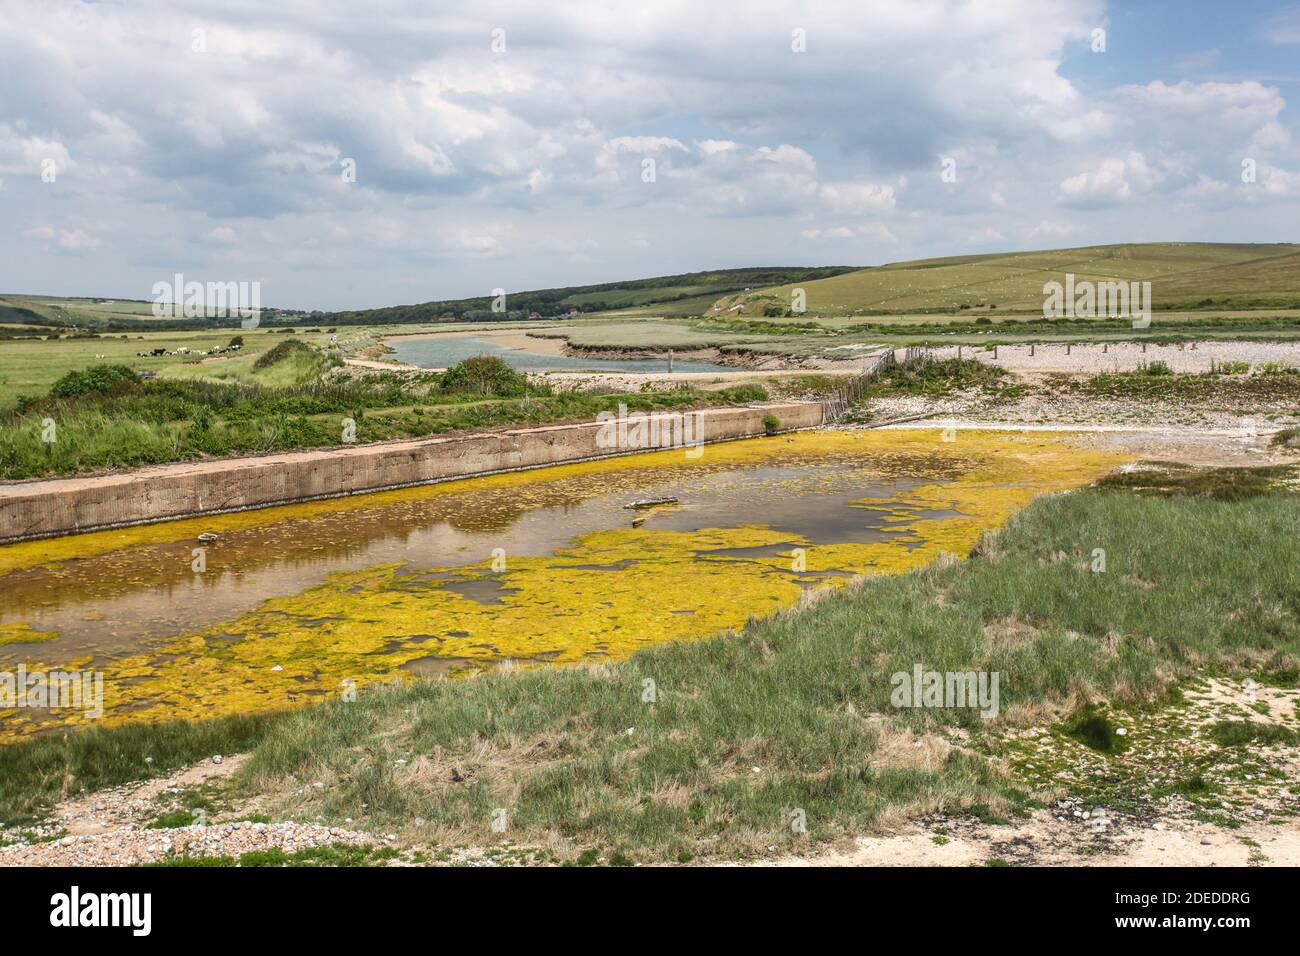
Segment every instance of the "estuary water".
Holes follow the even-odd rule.
[[[467,358],[483,355],[496,356],[521,371],[574,371],[589,370],[635,372],[663,372],[667,370],[667,358],[641,359],[600,359],[548,354],[506,346],[489,338],[449,335],[422,337],[395,337],[387,341],[392,350],[391,359],[422,368],[448,368]],[[707,362],[687,360],[674,358],[673,367],[674,372],[736,372],[735,368]]]

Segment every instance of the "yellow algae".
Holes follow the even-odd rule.
[[[55,639],[59,636],[57,632],[49,631],[35,631],[25,622],[0,624],[0,645],[11,644],[41,642]]]
[[[420,501],[472,491],[510,490],[525,493],[541,484],[578,476],[591,476],[659,470],[669,466],[678,471],[700,471],[762,462],[774,453],[791,451],[780,443],[796,441],[804,454],[829,454],[848,452],[852,447],[840,442],[808,442],[809,437],[827,432],[722,443],[705,446],[698,458],[688,458],[682,449],[622,456],[572,464],[443,481],[434,484],[195,518],[187,518],[0,546],[0,575],[25,568],[44,566],[134,547],[193,540],[203,532],[223,534],[287,521],[382,507],[401,502]]]
[[[339,572],[289,596],[271,597],[228,619],[105,662],[106,724],[260,711],[301,704],[344,688],[410,677],[426,665],[439,672],[454,672],[511,660],[560,665],[619,658],[661,642],[705,638],[792,604],[805,588],[835,586],[854,574],[903,572],[929,562],[943,550],[964,556],[983,531],[996,527],[1039,493],[1084,485],[1124,460],[1119,454],[1080,449],[1064,434],[962,431],[955,443],[940,442],[937,429],[857,432],[825,431],[711,446],[703,461],[668,452],[460,481],[391,493],[256,512],[296,520],[327,513],[455,494],[500,505],[503,491],[515,516],[534,506],[550,506],[557,486],[592,496],[622,489],[622,478],[653,470],[679,481],[749,479],[752,468],[764,468],[797,499],[873,483],[863,478],[912,479],[877,497],[852,498],[841,511],[884,516],[888,533],[821,542],[783,525],[781,513],[752,514],[738,501],[744,523],[680,530],[648,524],[585,532],[542,555],[508,555],[501,571],[488,558],[463,566],[417,567],[398,560]],[[79,718],[10,711],[0,722],[0,741]],[[774,470],[773,463],[836,466],[806,475]],[[238,515],[206,520],[202,526],[222,533]],[[724,485],[725,492],[743,498],[745,487]],[[160,541],[173,541],[177,522]]]

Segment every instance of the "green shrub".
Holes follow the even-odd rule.
[[[54,383],[49,392],[50,396],[57,398],[65,398],[97,393],[119,393],[129,390],[138,384],[139,380],[132,369],[124,365],[99,364],[90,366],[85,369],[69,371]]]
[[[971,359],[952,359],[891,366],[883,371],[879,381],[869,388],[868,395],[906,394],[939,397],[974,387],[996,386],[1007,374],[1004,368]]]
[[[306,356],[313,355],[317,350],[305,342],[298,340],[287,340],[281,342],[258,357],[253,365],[254,370],[262,370],[298,356]]]
[[[481,355],[465,359],[443,373],[440,379],[441,388],[448,392],[468,392],[485,396],[516,397],[525,394],[528,387],[527,377],[496,356]]]

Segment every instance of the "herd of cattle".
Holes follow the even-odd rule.
[[[193,349],[183,346],[170,351],[166,348],[155,348],[149,351],[142,351],[137,353],[137,357],[147,357],[171,355],[175,356],[188,355],[216,355],[237,352],[242,348],[239,344],[225,346],[215,346],[207,350]]]

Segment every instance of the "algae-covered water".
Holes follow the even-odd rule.
[[[709,446],[695,459],[677,450],[465,480],[377,494],[0,547],[0,672],[96,671],[104,675],[104,724],[261,711],[297,705],[377,682],[459,674],[509,661],[537,667],[615,660],[660,642],[709,637],[791,604],[807,589],[836,586],[856,574],[901,572],[927,563],[944,551],[964,556],[983,530],[994,528],[1039,493],[1085,484],[1119,463],[1114,453],[1080,449],[1066,435],[961,432],[953,443],[929,431],[817,431]],[[62,725],[88,725],[80,709],[0,709],[0,741]],[[675,497],[679,502],[639,512],[624,507],[635,499]]]

